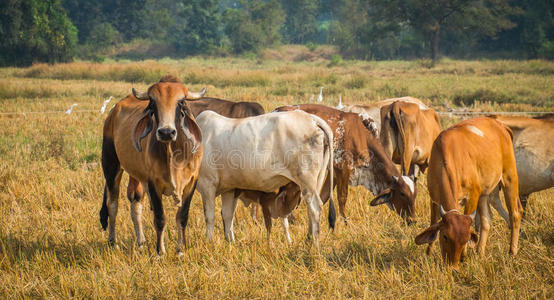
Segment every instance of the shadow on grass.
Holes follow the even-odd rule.
[[[60,264],[67,265],[85,265],[92,257],[99,256],[103,256],[115,250],[105,241],[95,241],[86,243],[82,242],[77,242],[70,240],[59,242],[47,237],[33,241],[23,239],[10,233],[6,234],[2,233],[0,236],[0,252],[5,257],[13,264],[20,264],[24,262],[31,262],[44,255],[52,255]],[[125,241],[124,245],[132,245],[132,241]]]

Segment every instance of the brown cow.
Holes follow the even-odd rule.
[[[264,114],[265,112],[263,108],[259,103],[253,102],[247,102],[243,101],[239,102],[235,102],[222,99],[207,97],[203,97],[197,100],[187,102],[192,112],[195,117],[202,112],[206,110],[210,110],[229,118],[242,118]]]
[[[502,187],[512,223],[510,253],[517,254],[522,209],[518,196],[518,180],[512,143],[511,131],[492,118],[480,117],[461,122],[442,132],[435,141],[432,150],[427,180],[431,201],[431,226],[416,237],[415,241],[418,245],[428,243],[427,253],[430,254],[434,240],[440,235],[439,242],[442,254],[447,263],[457,268],[468,241],[477,242],[477,234],[472,230],[471,225],[476,212],[480,212],[480,235],[477,252],[484,254],[490,226],[489,195],[498,192],[498,185]],[[465,203],[464,214],[457,209],[460,201]]]
[[[149,87],[148,92],[138,93],[133,89],[133,94],[120,101],[110,112],[104,124],[102,152],[102,166],[106,182],[102,207],[100,211],[100,219],[103,229],[109,228],[108,242],[116,243],[116,233],[115,228],[118,205],[119,185],[123,170],[146,186],[154,216],[157,238],[157,254],[165,254],[164,238],[165,218],[161,195],[172,195],[179,207],[176,218],[178,230],[178,254],[185,244],[185,230],[191,201],[195,188],[203,152],[201,131],[184,99],[200,98],[205,92],[205,88],[201,93],[192,93],[173,76],[165,76],[157,83]],[[142,225],[142,205],[139,201],[142,197],[141,187],[137,187],[137,194],[129,195],[131,200],[131,214],[137,237],[137,243],[140,249],[145,241]]]
[[[394,162],[400,164],[402,174],[410,176],[414,179],[417,178],[419,171],[424,172],[428,165],[429,158],[434,140],[439,134],[441,130],[440,122],[438,114],[432,109],[422,109],[420,105],[413,103],[402,101],[397,101],[381,108],[381,121],[380,140],[385,150]]]
[[[349,184],[354,186],[363,185],[377,197],[371,202],[371,206],[386,204],[400,215],[409,223],[413,223],[415,212],[414,204],[415,200],[414,182],[408,176],[401,176],[391,160],[386,154],[378,139],[373,124],[370,119],[362,119],[358,114],[340,111],[324,105],[314,104],[304,104],[280,107],[275,111],[287,111],[299,109],[318,116],[327,122],[334,132],[334,142],[335,146],[334,157],[334,164],[340,212],[346,222],[345,207],[348,194],[348,188]],[[321,197],[322,201],[327,201],[329,189],[324,186]]]
[[[239,197],[243,202],[246,205],[257,203],[261,205],[264,218],[264,222],[266,227],[268,240],[269,241],[272,225],[272,218],[281,218],[288,244],[292,243],[289,231],[289,218],[292,212],[299,204],[301,197],[301,192],[299,186],[293,182],[291,182],[272,193],[267,193],[258,191],[242,190],[239,189],[235,190],[235,197]],[[334,226],[334,220],[329,222]],[[330,218],[334,218],[334,215],[330,216]],[[331,205],[330,210],[334,209]]]
[[[202,97],[193,101],[186,101],[192,113],[195,117],[202,112],[206,110],[210,110],[229,118],[242,118],[260,115],[265,113],[264,109],[259,103],[253,102],[244,102],[246,101],[236,102],[222,99],[207,97]],[[127,196],[130,201],[134,199],[141,199],[143,196],[143,190],[141,184],[135,179],[129,176],[129,183],[127,189]],[[255,203],[251,207],[251,215],[255,218],[257,208]]]

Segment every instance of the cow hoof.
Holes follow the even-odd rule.
[[[183,258],[185,254],[184,253],[183,251],[179,250],[177,253],[177,257],[179,258]]]

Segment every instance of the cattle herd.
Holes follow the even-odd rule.
[[[207,239],[213,238],[215,198],[221,196],[221,212],[226,240],[234,242],[233,221],[238,198],[247,206],[252,205],[252,214],[261,206],[269,240],[273,218],[281,218],[289,244],[288,219],[302,200],[306,203],[309,221],[308,238],[318,245],[320,213],[323,205],[329,203],[329,226],[334,229],[336,216],[332,192],[336,185],[340,217],[347,224],[346,202],[348,197],[348,187],[362,185],[375,195],[371,206],[385,204],[409,224],[415,223],[415,210],[418,176],[426,171],[430,202],[431,225],[415,238],[416,244],[428,244],[427,253],[431,254],[431,246],[438,238],[442,256],[446,262],[456,268],[465,255],[466,247],[476,244],[478,253],[484,253],[491,222],[491,204],[506,221],[511,231],[510,253],[517,254],[520,225],[529,194],[554,186],[554,114],[535,118],[490,116],[465,120],[443,131],[437,113],[419,100],[411,97],[389,99],[364,105],[346,106],[340,110],[320,104],[304,104],[279,107],[267,114],[259,103],[230,101],[204,97],[205,91],[191,92],[175,77],[167,75],[143,92],[134,91],[114,106],[104,123],[102,150],[102,166],[106,184],[100,216],[101,226],[109,229],[108,243],[115,244],[119,186],[123,171],[129,174],[127,194],[131,204],[131,215],[139,249],[145,244],[142,222],[142,198],[148,193],[156,231],[158,254],[165,254],[164,233],[166,225],[162,196],[171,196],[178,207],[176,222],[178,234],[177,252],[181,256],[186,244],[185,234],[191,201],[195,190],[199,191],[203,203]],[[499,192],[504,194],[506,210],[500,201]]]

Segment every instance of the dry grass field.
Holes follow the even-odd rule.
[[[429,225],[429,199],[424,179],[420,181],[417,209],[418,224],[406,226],[398,216],[385,207],[369,207],[372,194],[363,188],[351,188],[346,210],[351,219],[346,227],[341,221],[333,233],[327,229],[326,218],[322,218],[322,236],[319,250],[306,244],[307,216],[303,203],[295,213],[297,221],[290,227],[294,243],[288,247],[279,223],[275,222],[270,246],[267,242],[261,215],[255,223],[249,216],[248,210],[239,204],[235,224],[236,244],[225,243],[220,215],[216,213],[215,241],[206,241],[201,201],[197,193],[194,197],[187,231],[189,246],[183,258],[176,257],[175,207],[166,198],[165,205],[169,232],[166,236],[167,256],[156,256],[152,215],[147,209],[144,215],[147,246],[143,252],[136,252],[134,232],[124,191],[127,175],[122,182],[118,221],[119,241],[115,249],[107,246],[107,233],[101,230],[98,216],[104,184],[100,163],[102,126],[105,116],[98,112],[104,99],[114,95],[115,101],[129,94],[132,87],[143,89],[168,72],[177,75],[194,91],[206,85],[209,96],[227,99],[259,101],[267,111],[284,104],[305,103],[323,87],[324,103],[335,106],[340,94],[345,105],[407,95],[420,98],[438,110],[445,110],[447,106],[461,106],[478,111],[554,111],[554,63],[546,61],[463,61],[445,60],[432,69],[426,68],[426,61],[399,62],[371,62],[345,61],[333,66],[324,60],[309,62],[261,61],[234,58],[218,59],[190,59],[135,62],[79,63],[0,69],[0,252],[0,298],[201,298],[482,298],[489,299],[531,298],[554,299],[554,189],[534,194],[530,199],[520,241],[520,252],[515,258],[508,255],[508,227],[496,213],[484,258],[472,251],[457,273],[443,266],[439,254],[427,258],[423,246],[415,246],[414,236]],[[66,110],[73,103],[79,103],[73,114],[44,112]],[[443,118],[443,127],[452,124],[457,120]],[[3,114],[8,112],[42,112],[13,115]]]

